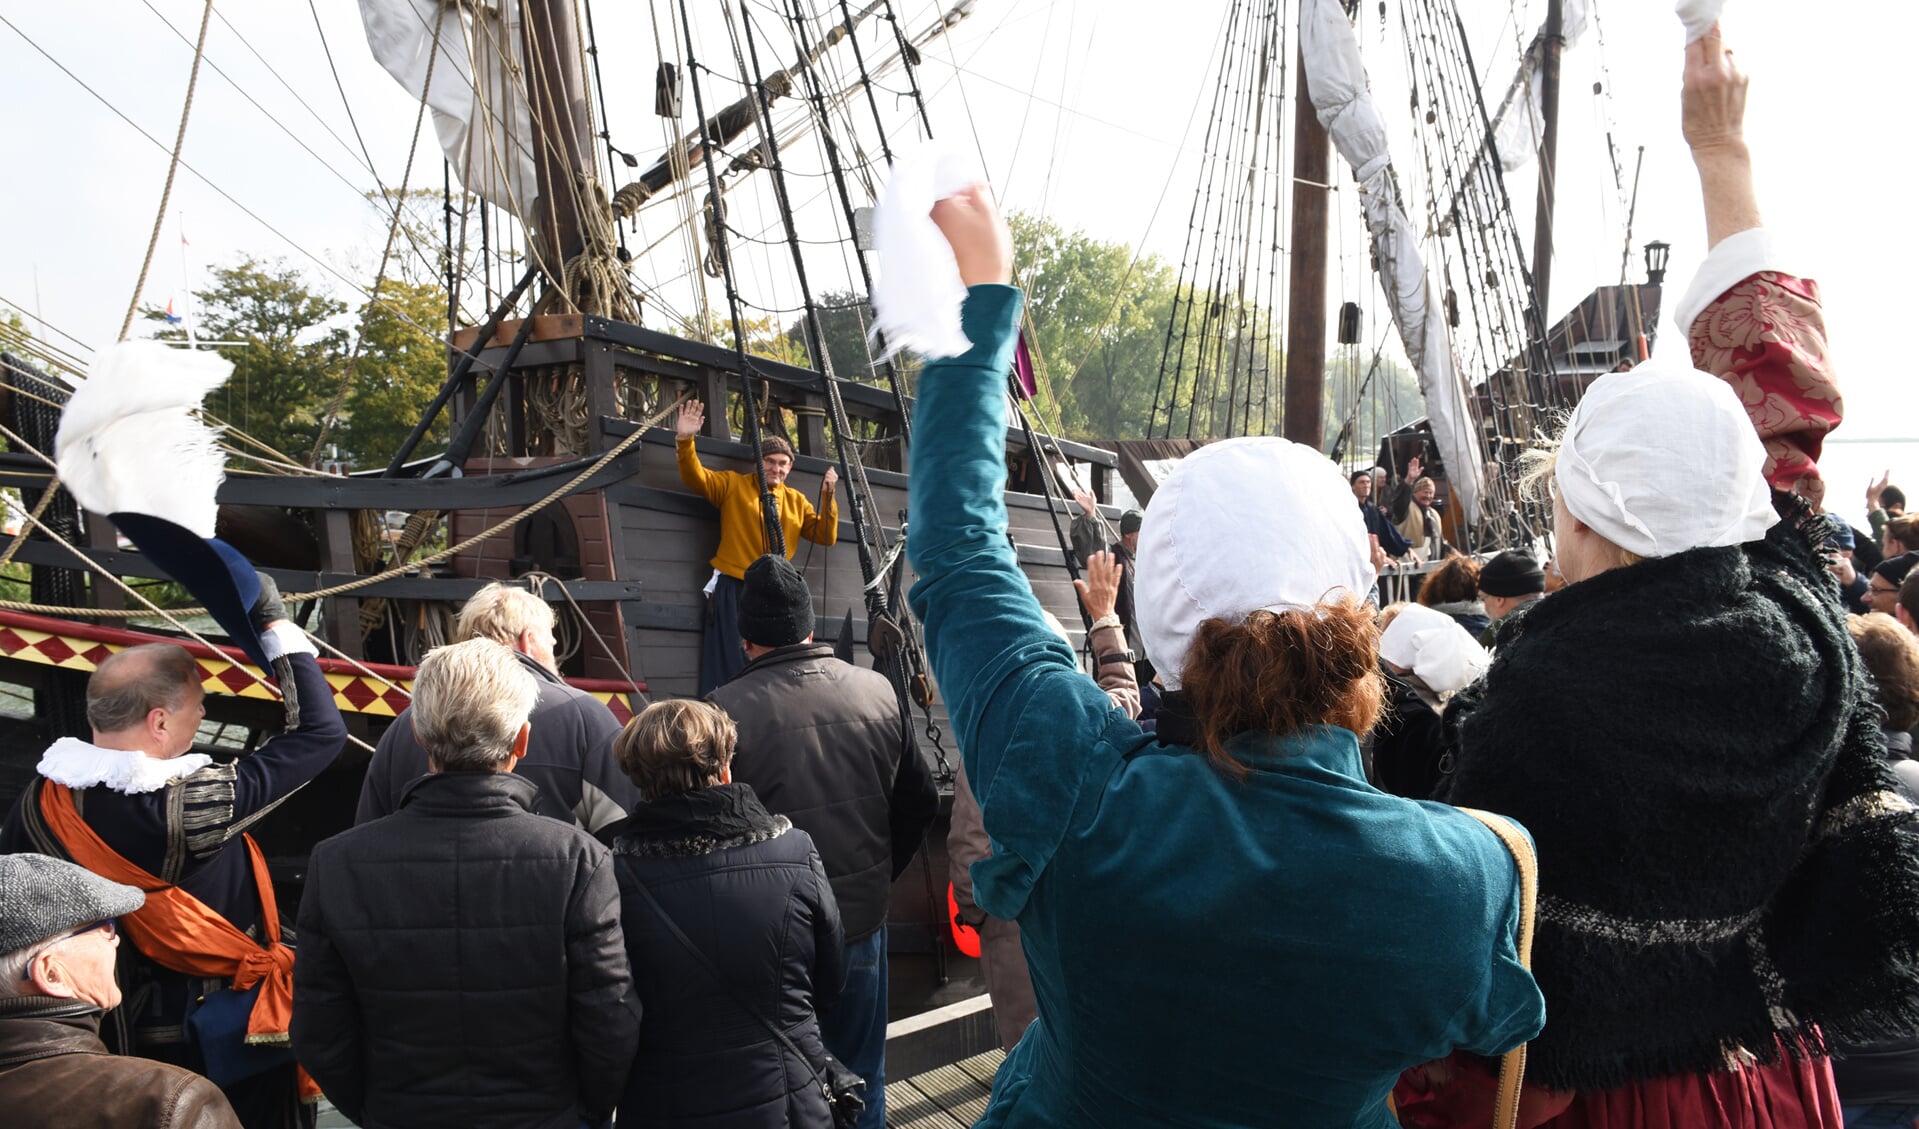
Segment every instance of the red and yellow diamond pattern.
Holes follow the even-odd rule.
[[[0,658],[91,673],[108,656],[128,647],[155,642],[179,642],[195,659],[205,692],[270,701],[277,700],[277,694],[257,680],[259,669],[246,662],[238,648],[214,648],[134,631],[0,610]],[[341,711],[389,718],[397,715],[409,702],[414,667],[373,663],[354,664],[343,660],[321,657],[319,663]],[[607,706],[622,726],[633,716],[630,699],[622,684],[598,679],[568,679],[571,684],[586,691]],[[370,677],[361,667],[379,677]]]

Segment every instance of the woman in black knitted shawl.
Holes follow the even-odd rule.
[[[1551,470],[1557,558],[1570,586],[1541,602],[1506,635],[1485,680],[1458,696],[1446,719],[1458,742],[1457,767],[1439,798],[1516,817],[1536,836],[1541,882],[1533,969],[1547,1001],[1547,1026],[1530,1047],[1524,1123],[1562,1129],[1602,1126],[1840,1128],[1826,1040],[1866,1041],[1910,1031],[1919,1019],[1912,965],[1919,952],[1919,814],[1897,793],[1882,760],[1878,716],[1834,583],[1815,552],[1827,522],[1774,492],[1786,520],[1775,521],[1768,490],[1814,474],[1821,438],[1839,419],[1839,398],[1826,363],[1816,285],[1773,269],[1739,132],[1745,85],[1715,32],[1688,48],[1684,120],[1705,190],[1711,254],[1678,312],[1701,373],[1663,357],[1595,382],[1570,421]],[[1464,1125],[1483,1072],[1454,1061],[1401,1083],[1406,1123]]]

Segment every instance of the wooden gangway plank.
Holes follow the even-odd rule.
[[[960,1129],[971,1126],[985,1112],[990,1096],[993,1077],[1004,1058],[1003,1051],[995,1049],[951,1065],[941,1067],[887,1084],[887,1123],[890,1129]]]

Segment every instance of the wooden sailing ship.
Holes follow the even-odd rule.
[[[887,3],[799,5],[781,61],[745,32],[739,97],[721,105],[693,48],[700,29],[684,4],[661,9],[683,25],[682,56],[660,60],[656,108],[678,137],[634,179],[612,191],[596,162],[588,78],[571,0],[524,0],[485,10],[425,0],[393,0],[393,11],[416,13],[428,58],[490,18],[510,49],[490,73],[477,55],[464,61],[478,115],[497,125],[519,113],[535,141],[505,158],[470,138],[456,170],[471,192],[515,201],[529,265],[519,285],[501,295],[485,287],[487,320],[451,334],[443,394],[388,466],[350,474],[285,475],[233,470],[220,490],[221,533],[292,593],[328,593],[295,607],[332,652],[322,661],[355,737],[370,744],[405,704],[413,660],[448,631],[452,609],[488,581],[525,583],[555,604],[562,624],[563,675],[625,719],[651,698],[696,693],[706,582],[719,537],[717,512],[676,473],[672,409],[689,397],[707,408],[697,451],[709,468],[752,471],[761,434],[784,432],[799,453],[789,484],[814,496],[828,467],[840,471],[841,523],[835,546],[801,545],[795,557],[818,602],[816,636],[892,677],[911,706],[921,749],[947,782],[958,756],[905,607],[911,397],[901,373],[884,361],[837,373],[787,179],[803,118],[842,240],[857,232],[873,166],[891,149],[876,101],[867,135],[848,139],[845,107],[870,96],[868,62],[887,50],[918,102],[916,51],[972,11],[968,0],[915,36]],[[37,517],[11,559],[30,567],[33,611],[0,609],[0,675],[31,693],[31,712],[1,718],[0,802],[8,804],[53,736],[84,733],[84,678],[107,652],[173,632],[128,626],[126,594],[87,570],[133,579],[159,575],[99,515],[78,513],[37,454],[53,450],[60,382],[11,356],[5,361],[0,416],[19,439],[0,455],[0,484],[18,488]],[[1073,628],[1081,623],[1064,529],[1078,512],[1065,495],[1081,484],[1104,501],[1151,496],[1150,464],[1221,433],[1171,435],[1182,386],[1175,371],[1163,434],[1143,448],[1070,442],[1045,433],[1031,414],[1007,433],[1011,537],[1040,602]],[[1328,200],[1331,146],[1317,125],[1300,67],[1291,146],[1277,133],[1259,161],[1293,154],[1290,258],[1251,239],[1239,254],[1291,272],[1285,365],[1266,365],[1260,380],[1285,372],[1284,414],[1264,425],[1324,449]],[[1602,335],[1568,322],[1548,333],[1523,268],[1486,319],[1454,330],[1480,333],[1474,442],[1493,466],[1506,466],[1532,417],[1577,395],[1561,376],[1574,349]],[[800,285],[803,364],[755,354],[749,343],[728,193],[749,182],[767,194]],[[631,284],[612,237],[621,219],[676,201],[726,302],[709,316],[650,324],[642,299],[659,291]],[[948,962],[943,822],[894,892],[892,951],[927,958],[894,991],[896,1014],[937,1000]],[[278,879],[296,891],[310,845],[350,824],[367,755],[359,745],[257,828]],[[240,668],[235,651],[192,645],[208,685],[209,739],[242,755],[277,724],[278,706]],[[1234,433],[1233,398],[1248,397],[1237,431],[1251,430],[1252,350],[1242,384],[1229,317],[1211,354],[1232,380],[1225,433]],[[1241,51],[1287,52],[1285,5],[1238,5],[1250,11]],[[815,64],[835,50],[857,57],[860,81],[831,90]],[[443,409],[455,428],[445,453],[419,455],[417,443]],[[1464,543],[1496,547],[1511,526],[1485,521],[1449,530]],[[1495,183],[1482,161],[1451,187],[1455,204]],[[1633,288],[1634,312],[1657,321],[1657,288]],[[852,252],[853,285],[868,293],[872,276],[863,247]],[[1194,286],[1186,307],[1224,308],[1221,290]],[[430,68],[408,90],[430,103]],[[1587,302],[1593,311],[1626,309],[1615,296]],[[448,18],[468,31],[443,40]]]

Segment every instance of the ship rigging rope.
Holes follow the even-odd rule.
[[[753,106],[785,232],[791,250],[796,279],[806,311],[807,342],[822,375],[822,384],[837,434],[845,433],[847,418],[833,371],[799,244],[785,178],[785,161],[772,127],[770,100],[761,73],[756,41],[742,6],[740,23],[736,25],[731,7],[722,7],[731,48],[743,80],[758,88]],[[875,502],[871,487],[856,448],[837,443],[841,465],[848,474],[848,511],[854,523],[864,582],[871,578],[865,574],[874,567],[874,550],[885,553],[884,533],[866,520],[865,507]],[[805,71],[810,57],[824,53],[831,39],[804,55],[796,69]],[[888,612],[883,597],[870,597],[869,614]],[[748,54],[752,57],[751,71],[740,47],[742,28]],[[828,121],[817,123],[822,131],[831,129]]]
[[[686,392],[638,425],[634,431],[564,484],[530,506],[503,519],[478,534],[423,559],[400,563],[378,574],[357,578],[353,581],[308,592],[286,593],[284,599],[291,602],[302,602],[347,594],[374,584],[406,576],[459,554],[506,530],[564,498],[642,439],[647,431],[659,425],[689,397]],[[74,616],[77,609],[12,601],[0,601],[0,609],[44,615]],[[134,618],[149,613],[128,609],[82,609],[86,618]],[[24,450],[53,467],[53,460],[1,424],[0,433]],[[67,545],[85,564],[120,583],[119,579],[72,547]],[[179,615],[204,614],[204,607],[173,609]]]
[[[105,577],[125,593],[146,606],[150,610],[124,609],[120,614],[109,614],[109,609],[93,609],[56,606],[37,613],[73,617],[82,613],[87,618],[124,618],[156,614],[170,623],[184,635],[216,654],[222,654],[220,648],[180,620],[178,616],[203,613],[205,609],[162,609],[137,588],[93,562],[85,553],[33,514],[27,514],[28,522],[95,572]],[[270,693],[274,700],[284,700],[278,686],[247,664],[235,662],[234,666]],[[31,448],[12,431],[0,424],[0,432],[15,443]],[[374,751],[373,747],[349,733],[346,739],[369,753]],[[324,641],[306,632],[309,637],[325,646]],[[49,495],[58,492],[50,485],[45,492]],[[15,608],[10,601],[0,606]],[[380,677],[370,671],[364,671],[376,678]]]
[[[376,303],[391,259],[394,244],[402,225],[407,193],[429,104],[428,99],[435,68],[440,52],[430,52],[405,168],[398,189],[391,193],[392,213],[370,296]],[[342,408],[357,372],[359,360],[365,344],[368,318],[361,316],[352,348],[344,365],[334,393],[323,416],[307,461],[312,464],[317,461],[326,439]],[[446,10],[443,5],[437,16],[433,36],[437,43]]]
[[[122,342],[128,338],[161,233],[176,173],[181,163],[180,157],[191,112],[207,34],[213,12],[213,0],[206,0],[193,58],[185,99],[163,189],[145,256],[118,338]]]
[[[315,150],[305,139],[269,110],[209,55],[204,62],[264,117],[358,198],[365,200],[367,196],[359,185]],[[195,43],[178,28],[149,0],[140,0],[177,38],[190,47]],[[223,14],[216,10],[215,16],[259,59],[259,53],[238,32]],[[297,93],[288,86],[289,91],[336,141],[341,140]],[[409,231],[405,233],[410,244],[423,263],[432,266],[432,260]],[[372,173],[382,200],[387,197],[385,186],[379,182],[378,174],[369,167],[366,171]],[[273,72],[283,87],[288,85],[283,77]],[[261,62],[270,71],[274,70],[262,57]],[[349,148],[348,155],[359,162]]]

